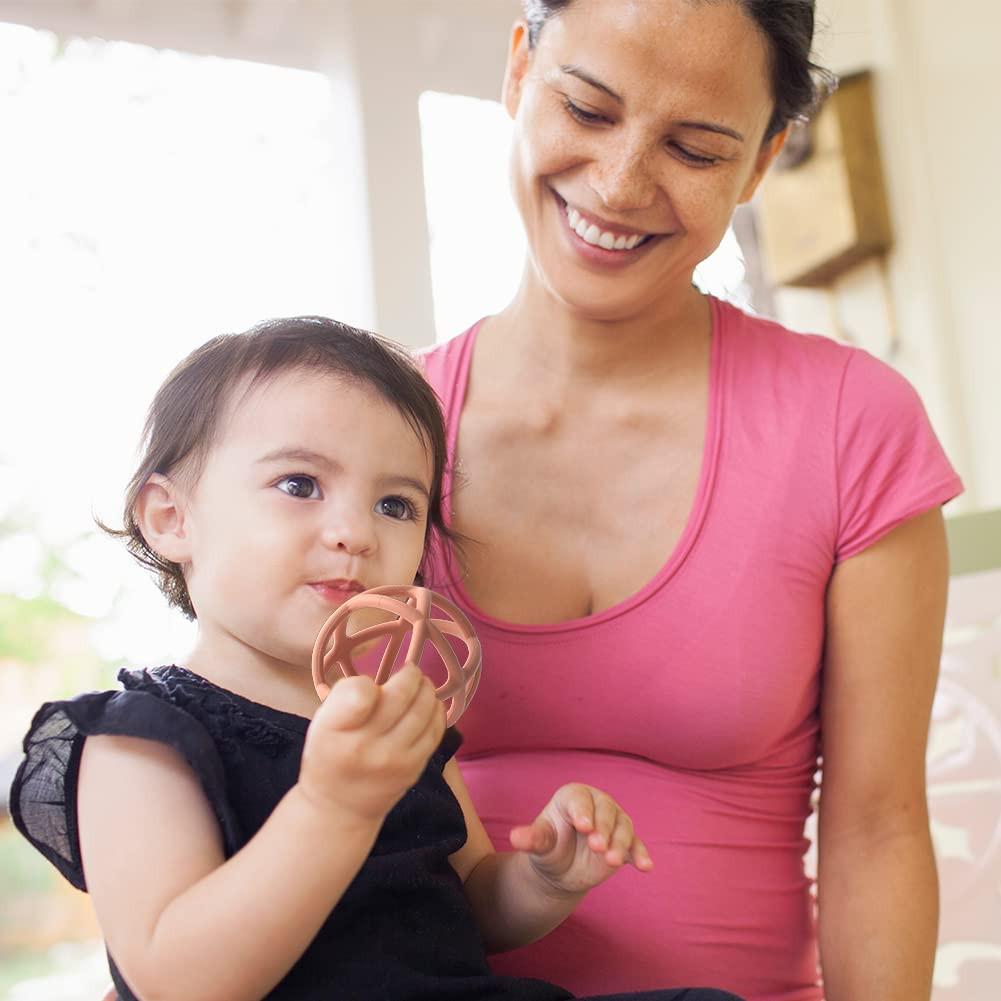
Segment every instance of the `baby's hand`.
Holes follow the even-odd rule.
[[[444,735],[445,713],[431,683],[414,664],[405,665],[380,687],[365,675],[338,680],[314,717],[307,732],[299,779],[300,789],[314,804],[351,815],[366,823],[380,822],[407,790],[417,781]]]
[[[590,786],[570,783],[557,790],[550,802],[531,825],[514,828],[509,836],[513,848],[530,854],[535,871],[554,887],[565,893],[582,893],[600,884],[624,864],[631,864],[640,871],[651,870],[653,863],[643,842],[635,836],[631,819],[610,796]]]

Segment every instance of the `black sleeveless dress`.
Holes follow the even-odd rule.
[[[496,976],[489,970],[484,946],[462,886],[448,858],[465,843],[466,831],[460,807],[441,772],[462,741],[458,733],[450,728],[420,778],[388,815],[369,857],[304,954],[266,999],[300,1001],[562,1001],[572,995],[543,981]],[[10,801],[12,818],[20,831],[75,887],[85,891],[76,820],[76,789],[80,757],[85,737],[99,734],[129,736],[161,741],[178,751],[197,775],[219,822],[227,858],[236,853],[257,831],[297,780],[308,719],[272,709],[220,688],[183,668],[172,666],[151,670],[119,672],[124,691],[95,692],[41,706],[24,741],[25,758],[15,775]],[[731,995],[697,991],[643,993],[647,1001],[715,1001]],[[141,1001],[129,989],[109,954],[111,974],[121,1001]]]

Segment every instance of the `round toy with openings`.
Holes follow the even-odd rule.
[[[411,633],[409,646],[402,662],[420,663],[425,643],[430,641],[444,665],[447,680],[436,687],[436,694],[441,701],[449,703],[446,716],[447,725],[453,725],[469,705],[478,684],[482,662],[481,646],[469,620],[453,603],[427,588],[402,585],[389,585],[366,590],[345,601],[328,619],[317,636],[312,655],[312,672],[315,688],[322,701],[332,689],[326,678],[335,665],[344,678],[360,674],[353,661],[353,652],[388,635],[389,640],[373,678],[378,685],[384,683],[393,672],[406,634]],[[391,614],[390,619],[348,633],[348,622],[353,612],[374,608]],[[448,636],[457,637],[467,648],[465,660],[461,665]],[[447,618],[432,615],[436,608],[447,614]]]

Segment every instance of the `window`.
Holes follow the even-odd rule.
[[[344,118],[328,78],[319,74],[99,40],[59,39],[50,33],[0,23],[0,110],[4,149],[0,169],[0,576],[0,996],[51,1001],[91,1001],[102,994],[108,973],[99,941],[80,950],[66,945],[71,939],[98,939],[86,900],[60,884],[61,877],[5,823],[3,806],[27,722],[42,700],[112,684],[118,665],[144,666],[182,655],[191,639],[189,624],[166,606],[150,579],[115,542],[96,531],[93,514],[117,525],[145,409],[158,383],[186,352],[218,333],[243,329],[266,317],[314,312],[369,326],[372,317],[364,209],[351,186],[361,157],[345,140]]]

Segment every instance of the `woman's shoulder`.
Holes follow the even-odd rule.
[[[415,358],[434,389],[444,398],[448,396],[450,389],[468,367],[469,359],[479,327],[483,321],[479,320],[467,329],[445,341],[415,351]]]
[[[715,299],[719,329],[730,351],[751,357],[766,358],[789,365],[813,366],[821,370],[844,368],[853,354],[865,352],[821,334],[794,330],[775,319],[756,314],[735,304]]]
[[[754,462],[760,459],[761,442],[773,441],[781,447],[776,455],[796,454],[797,476],[813,469],[822,475],[819,498],[836,497],[834,554],[838,561],[855,554],[907,518],[945,502],[960,493],[963,487],[935,434],[919,394],[904,375],[867,351],[820,335],[795,332],[779,323],[721,303],[718,308],[728,373],[729,402],[752,432]],[[793,441],[800,452],[784,450]],[[764,426],[771,434],[759,433]]]
[[[857,396],[880,400],[885,404],[911,406],[918,400],[916,392],[906,377],[888,363],[860,347],[843,343],[823,334],[797,331],[773,319],[754,314],[732,304],[717,300],[719,326],[726,352],[735,359],[735,371],[758,381],[768,371],[796,387],[808,398],[819,392],[843,404],[846,396],[849,403]]]

